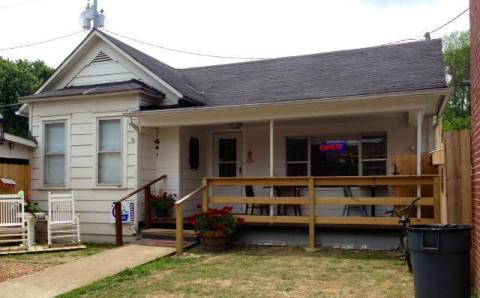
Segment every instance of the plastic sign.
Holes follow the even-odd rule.
[[[122,223],[135,223],[135,217],[136,205],[134,201],[123,201],[121,204],[122,211],[121,218]],[[113,204],[111,211],[111,223],[115,223],[115,208]]]
[[[323,143],[319,145],[319,150],[322,152],[333,152],[344,153],[346,150],[346,143],[344,142],[333,142],[329,143]]]

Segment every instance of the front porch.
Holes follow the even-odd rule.
[[[306,205],[309,212],[305,215],[274,215],[271,206],[269,215],[236,215],[244,219],[246,223],[265,224],[292,224],[308,226],[309,248],[314,249],[316,245],[316,226],[371,226],[379,228],[399,226],[398,218],[384,215],[376,216],[322,216],[318,214],[317,208],[324,206],[347,206],[351,205],[362,206],[366,205],[383,206],[408,205],[418,197],[321,197],[317,196],[316,189],[324,187],[339,187],[352,186],[363,187],[367,186],[402,187],[408,186],[425,187],[433,187],[433,197],[421,197],[416,204],[419,208],[416,218],[411,219],[412,224],[425,224],[440,223],[441,219],[440,186],[440,177],[432,175],[425,175],[421,176],[381,176],[359,177],[290,177],[246,178],[204,178],[202,186],[176,202],[175,207],[177,252],[181,253],[183,249],[185,205],[200,193],[202,197],[202,209],[205,213],[211,205],[227,206],[252,204],[273,206],[284,205]],[[233,187],[231,186],[294,187],[301,187],[306,189],[306,196],[296,197],[274,197],[220,196],[211,195],[211,188],[216,187]],[[420,210],[426,206],[431,206],[433,213],[433,217],[422,217]]]

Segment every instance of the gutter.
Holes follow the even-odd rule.
[[[318,98],[314,99],[292,100],[277,102],[261,103],[257,103],[238,105],[214,106],[193,107],[174,109],[155,110],[127,112],[123,115],[132,116],[145,116],[161,114],[177,114],[195,112],[200,112],[219,111],[235,109],[258,108],[267,106],[272,107],[278,107],[296,105],[303,105],[318,102],[346,102],[353,101],[372,100],[384,97],[395,97],[410,96],[431,94],[433,93],[448,98],[447,95],[451,94],[451,88],[443,87],[442,88],[428,89],[417,91],[384,93],[369,95],[363,95],[344,97]]]

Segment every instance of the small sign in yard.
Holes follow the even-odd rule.
[[[123,201],[122,203],[121,201],[122,212],[121,217],[122,223],[132,223],[132,225],[135,221],[136,203],[135,201]],[[114,205],[112,205],[111,212],[110,221],[111,223],[115,223],[115,210]]]

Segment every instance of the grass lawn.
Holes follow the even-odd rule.
[[[66,263],[82,257],[88,256],[114,247],[113,245],[105,244],[84,244],[88,247],[85,249],[72,251],[58,252],[53,252],[31,253],[12,255],[6,255],[0,256],[0,282],[13,278],[38,271],[50,266]]]
[[[407,269],[396,257],[394,253],[325,249],[321,249],[315,252],[308,252],[301,248],[264,247],[235,249],[224,253],[208,254],[195,249],[180,257],[163,258],[94,283],[66,294],[60,297],[135,297],[139,296],[158,297],[315,297],[413,297],[413,287],[412,278]]]

